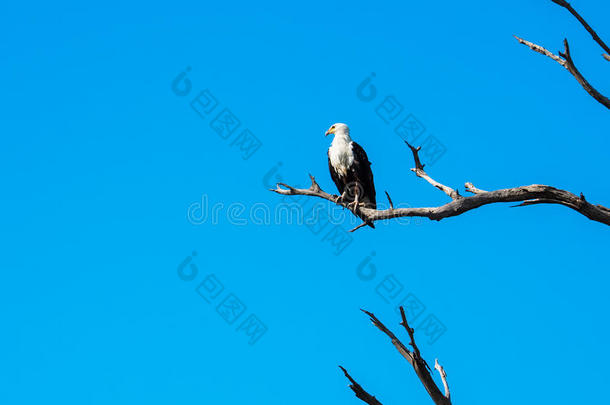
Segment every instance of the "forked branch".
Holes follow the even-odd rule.
[[[543,47],[523,39],[519,37],[515,36],[519,43],[526,45],[536,52],[544,55],[554,60],[569,71],[583,88],[596,100],[610,110],[610,100],[595,89],[584,77],[577,68],[571,56],[568,41],[564,38],[564,52],[558,52],[558,55],[554,54]],[[583,26],[591,35],[595,42],[599,44],[605,52],[601,55],[610,62],[610,49],[592,28],[568,2],[564,0],[550,0],[568,10]]]
[[[603,50],[607,53],[602,55],[608,60],[610,60],[610,48],[605,43],[592,28],[584,19],[567,1],[563,0],[550,0],[555,3],[567,9],[583,26],[589,33],[592,37],[594,41],[598,43]]]
[[[569,46],[567,39],[564,39],[564,52],[559,52],[559,55],[554,54],[543,47],[521,38],[517,36],[513,36],[518,40],[519,43],[526,45],[536,52],[544,55],[554,60],[569,71],[577,81],[593,98],[606,107],[610,109],[610,99],[609,99],[594,88],[585,78],[576,67],[571,56]]]
[[[441,206],[431,207],[395,208],[390,199],[390,208],[382,210],[373,209],[362,206],[355,206],[338,200],[338,196],[323,191],[316,181],[314,177],[310,175],[311,185],[308,189],[298,189],[283,183],[278,183],[276,189],[270,190],[283,195],[304,195],[322,198],[348,209],[366,222],[371,222],[401,217],[424,217],[438,221],[442,219],[460,215],[464,213],[482,206],[496,203],[521,202],[518,206],[525,206],[543,204],[558,204],[568,207],[594,221],[610,225],[610,209],[600,205],[594,205],[586,201],[582,193],[578,196],[570,192],[545,185],[536,184],[525,186],[489,191],[479,189],[469,182],[465,183],[465,190],[475,195],[466,197],[460,195],[458,191],[444,185],[431,178],[424,170],[419,155],[420,147],[415,148],[407,143],[412,152],[416,167],[412,169],[415,174],[446,194],[453,200]],[[363,226],[359,224],[353,231]]]
[[[364,310],[361,311],[368,315],[374,326],[375,326],[390,338],[392,343],[398,351],[410,364],[426,390],[436,405],[451,405],[450,393],[444,369],[435,360],[435,367],[439,372],[444,388],[444,394],[434,381],[430,369],[424,359],[421,357],[419,349],[415,342],[414,331],[408,324],[403,307],[400,307],[402,322],[400,323],[406,330],[409,336],[411,351],[372,313]],[[373,405],[382,405],[377,399],[366,392],[347,372],[344,368],[340,366],[344,373],[351,383],[350,388],[355,392],[356,396],[368,404]]]

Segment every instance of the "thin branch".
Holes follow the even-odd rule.
[[[373,313],[363,310],[363,312],[368,315],[373,324],[391,339],[392,343],[402,356],[410,363],[418,377],[424,386],[429,395],[436,405],[451,405],[451,399],[444,395],[434,381],[431,374],[428,366],[424,359],[420,356],[419,351],[415,343],[413,330],[408,327],[404,313],[404,309],[400,306],[401,314],[404,321],[400,323],[407,329],[414,351],[412,352],[373,314]]]
[[[357,398],[361,399],[364,402],[370,405],[383,405],[375,397],[371,395],[363,389],[361,385],[356,382],[349,374],[346,369],[341,366],[339,367],[343,372],[346,377],[351,383],[349,386],[355,394]]]
[[[521,38],[515,35],[512,35],[517,39],[519,43],[526,45],[536,52],[544,55],[554,60],[558,63],[564,67],[566,67],[566,61],[559,56],[554,54],[543,47]]]
[[[610,49],[602,40],[598,35],[592,28],[568,2],[564,0],[550,0],[555,3],[567,9],[583,26],[590,34],[594,40],[603,48],[606,53],[610,54]],[[610,56],[609,58],[608,55],[603,55],[606,59],[610,60]]]
[[[420,163],[419,152],[421,150],[421,146],[416,148],[411,145],[405,140],[406,145],[411,149],[414,159],[416,167],[411,169],[417,176],[426,180],[432,185],[442,191],[455,201],[461,197],[458,191],[439,183],[427,175],[427,174],[423,169],[424,165]]]
[[[392,200],[390,197],[390,196],[386,190],[385,193],[389,203],[391,209],[395,208],[394,207]]]
[[[597,91],[584,77],[579,71],[575,65],[571,57],[569,45],[567,39],[564,39],[564,52],[559,52],[560,56],[566,60],[566,67],[568,70],[576,79],[587,92],[595,99],[603,105],[609,109],[610,109],[610,99],[606,97]]]
[[[363,227],[368,225],[368,223],[366,222],[364,222],[362,223],[350,230],[349,231],[350,233],[354,232],[359,229]]]
[[[373,324],[389,337],[391,339],[392,343],[405,359],[414,367],[415,359],[407,347],[380,321],[378,319],[374,314],[363,309],[361,311],[368,315]]]
[[[411,145],[406,141],[405,142],[410,149],[413,155],[415,166],[415,168],[411,170],[419,170],[423,171],[425,165],[421,163],[419,156],[419,152],[421,149],[421,145],[416,148]]]
[[[521,38],[517,36],[513,36],[518,40],[518,42],[527,46],[533,50],[554,60],[569,71],[583,88],[596,100],[610,110],[610,99],[600,93],[588,82],[576,67],[571,56],[569,46],[567,39],[564,39],[564,52],[559,52],[559,56],[554,54],[543,47]]]
[[[438,363],[438,359],[435,359],[435,364],[434,368],[439,372],[445,391],[445,397],[450,400],[450,392],[448,384],[446,378],[446,373],[443,367]]]
[[[535,184],[525,186],[489,191],[485,191],[475,187],[470,183],[466,183],[466,190],[472,192],[474,196],[462,197],[455,191],[433,180],[428,176],[422,177],[423,169],[418,153],[421,148],[414,148],[409,145],[413,154],[416,166],[415,171],[418,176],[423,178],[452,197],[452,201],[443,205],[434,207],[396,208],[392,206],[384,211],[360,206],[351,205],[338,200],[338,196],[323,191],[311,175],[311,186],[307,189],[298,189],[283,183],[278,183],[276,189],[269,190],[282,195],[305,195],[325,199],[347,209],[367,223],[401,217],[426,217],[432,220],[440,221],[442,219],[457,216],[482,206],[496,203],[523,202],[523,206],[538,204],[559,204],[570,208],[594,221],[610,225],[610,209],[600,205],[594,205],[570,192],[545,185]],[[354,231],[364,226],[362,223],[351,231]]]
[[[412,346],[414,354],[418,357],[421,357],[419,349],[416,344],[415,342],[414,335],[414,329],[409,327],[403,307],[401,305],[400,309],[399,307],[402,320],[400,324],[401,325],[405,328],[410,339],[410,345]]]
[[[565,202],[548,199],[539,198],[539,199],[528,200],[516,205],[510,206],[513,207],[519,207],[532,205],[543,204],[556,204],[563,205],[570,208],[574,209],[578,209],[575,205]]]
[[[480,189],[476,188],[471,182],[466,182],[465,185],[465,190],[474,194],[478,194],[487,192],[487,191]]]

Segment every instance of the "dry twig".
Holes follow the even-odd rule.
[[[357,398],[358,398],[370,405],[383,405],[375,397],[371,395],[363,389],[361,385],[356,382],[349,374],[346,369],[341,366],[339,367],[343,372],[346,377],[351,383],[349,386],[355,394]]]

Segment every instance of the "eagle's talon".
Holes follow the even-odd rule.
[[[364,203],[361,203],[357,201],[353,201],[349,203],[348,202],[347,206],[349,209],[353,211],[357,209],[356,208],[357,206],[359,208],[364,207]]]
[[[346,196],[346,192],[344,191],[342,194],[337,196],[335,200],[335,203],[341,203],[341,205],[344,201]]]

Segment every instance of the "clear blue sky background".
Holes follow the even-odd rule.
[[[263,404],[358,403],[336,365],[341,364],[386,405],[432,403],[411,368],[358,308],[371,310],[403,337],[393,305],[378,294],[378,286],[391,274],[404,285],[398,300],[410,292],[426,309],[414,322],[421,349],[430,363],[437,357],[446,368],[455,404],[594,403],[607,385],[607,366],[610,362],[608,228],[559,205],[516,208],[496,204],[448,220],[379,224],[376,230],[360,229],[339,256],[322,232],[284,220],[268,225],[238,225],[225,214],[230,203],[242,203],[248,211],[258,202],[274,209],[283,199],[266,190],[265,183],[277,178],[304,186],[310,171],[325,189],[334,190],[327,171],[325,130],[334,122],[346,122],[372,162],[380,199],[387,189],[396,203],[427,207],[447,202],[446,196],[409,172],[413,160],[401,140],[374,110],[390,94],[405,107],[398,120],[412,113],[447,150],[429,170],[433,178],[461,189],[467,180],[486,190],[542,182],[585,195],[592,202],[610,205],[608,182],[608,110],[593,100],[560,65],[516,43],[514,33],[558,51],[567,35],[576,63],[597,88],[610,94],[609,69],[599,49],[573,17],[550,1],[502,2],[312,2],[308,3],[190,2],[123,4],[2,3],[0,14],[1,149],[0,281],[0,402],[6,404]],[[249,160],[209,126],[216,113],[226,106],[263,144]],[[574,5],[609,42],[608,1],[574,1]],[[187,207],[204,199],[210,206],[224,204],[216,221],[188,222]],[[188,104],[207,87],[220,103],[212,115],[201,118]],[[248,308],[229,326],[216,309],[231,292]],[[195,290],[212,273],[225,289],[209,304]],[[253,313],[268,330],[253,346],[240,326]],[[433,343],[418,326],[425,317],[435,316],[447,330]],[[374,71],[377,99],[365,103],[356,96],[356,87]],[[172,91],[172,80],[188,66],[192,92],[183,98]],[[196,278],[190,281],[179,279],[176,268],[195,250]],[[363,269],[376,272],[370,281],[358,277],[358,265]],[[264,177],[281,161],[280,170]]]

